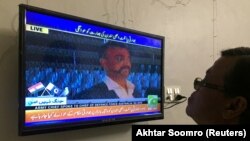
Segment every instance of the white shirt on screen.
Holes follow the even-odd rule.
[[[107,86],[109,91],[110,90],[114,90],[116,94],[119,98],[134,98],[133,96],[134,88],[135,88],[134,84],[133,84],[129,81],[127,79],[127,84],[128,92],[125,90],[127,89],[125,89],[117,83],[107,76],[104,78],[104,82]]]

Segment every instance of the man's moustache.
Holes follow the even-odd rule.
[[[128,69],[130,72],[131,67],[127,66],[123,66],[125,67],[121,67],[118,71],[117,69],[117,72],[120,73],[124,70],[122,69]]]

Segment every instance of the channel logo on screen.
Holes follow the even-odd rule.
[[[156,95],[148,95],[148,107],[151,109],[157,109],[158,103],[158,96]]]

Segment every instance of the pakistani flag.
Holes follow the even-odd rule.
[[[55,96],[59,96],[59,94],[63,91],[61,89],[56,86],[52,83],[50,83],[46,86],[46,90],[48,90],[50,94],[51,95]]]
[[[158,104],[158,96],[156,95],[148,95],[148,106],[149,108],[153,108],[153,109],[157,108]]]

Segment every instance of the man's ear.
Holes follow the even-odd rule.
[[[241,114],[246,110],[248,102],[247,104],[247,102],[246,98],[242,97],[243,96],[239,96],[234,98],[229,99],[226,105],[225,104],[225,108],[223,114],[223,118],[226,119],[231,119],[235,118],[240,117]]]
[[[106,60],[104,58],[100,58],[99,61],[101,65],[105,70],[106,67]]]

